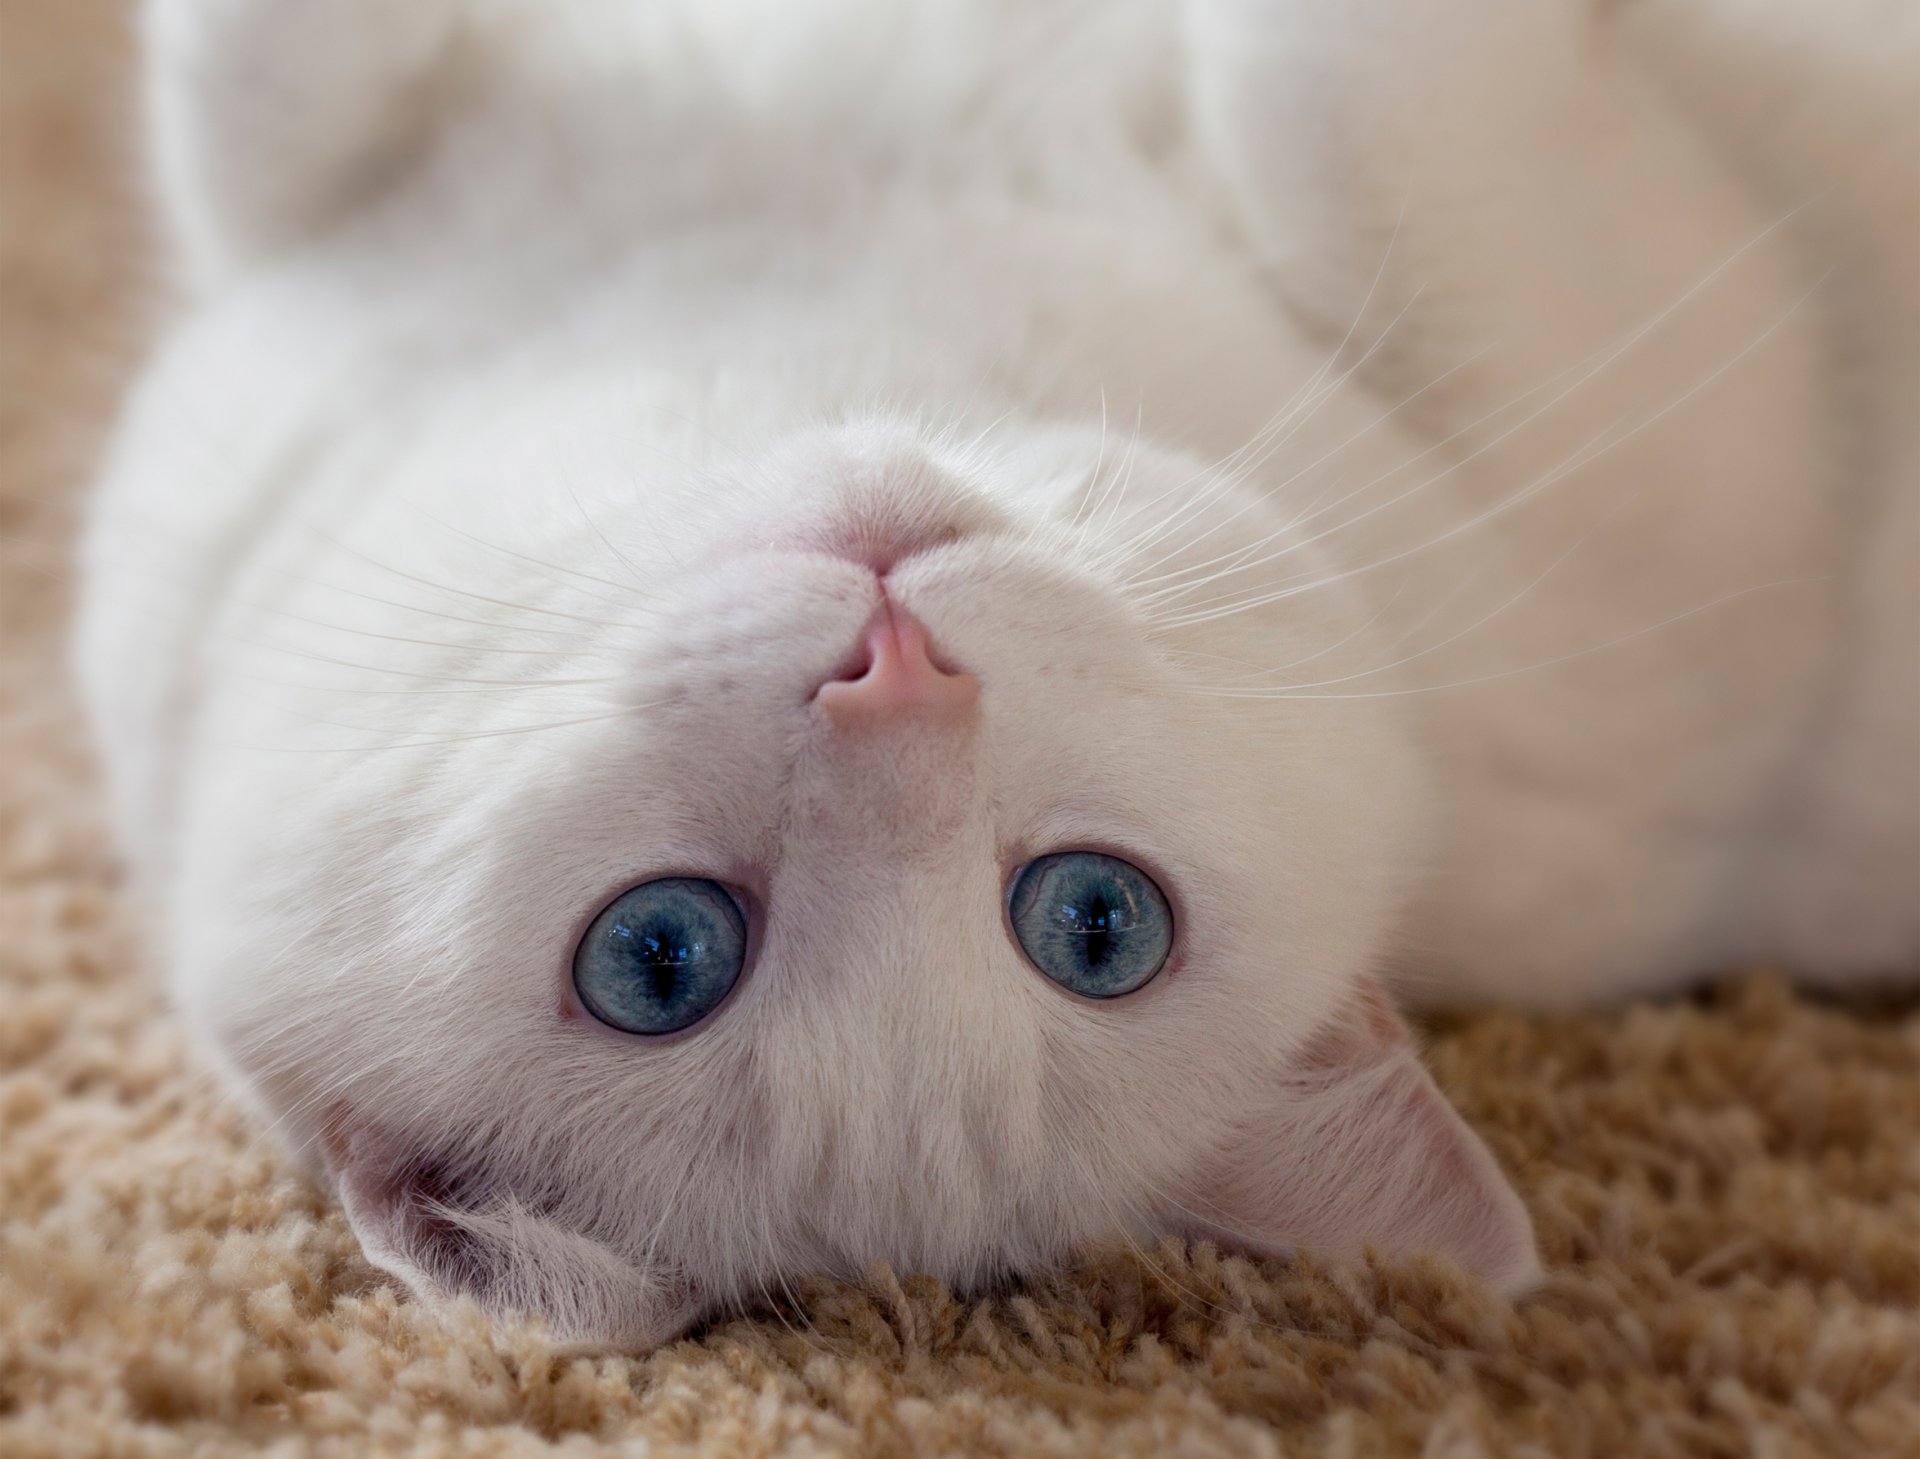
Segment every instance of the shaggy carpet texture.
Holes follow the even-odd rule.
[[[650,1355],[563,1359],[539,1332],[461,1311],[437,1321],[370,1270],[326,1194],[298,1178],[194,1070],[143,968],[139,916],[122,903],[60,667],[68,540],[88,456],[140,333],[142,241],[130,184],[125,22],[113,0],[0,0],[0,1083],[0,1453],[14,1459],[109,1455],[1025,1455],[1920,1455],[1920,1022],[1912,1007],[1817,1006],[1758,976],[1695,1000],[1579,1018],[1478,1017],[1428,1031],[1438,1079],[1489,1141],[1531,1206],[1551,1273],[1540,1293],[1512,1307],[1441,1263],[1261,1264],[1185,1245],[1091,1254],[1081,1266],[971,1304],[926,1281],[876,1271],[864,1284],[803,1283],[786,1310],[729,1323]]]

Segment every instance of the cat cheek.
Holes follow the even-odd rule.
[[[370,1263],[402,1281],[415,1297],[430,1305],[469,1299],[496,1320],[533,1319],[544,1323],[561,1348],[569,1352],[650,1348],[681,1334],[699,1318],[704,1304],[694,1283],[672,1267],[637,1265],[603,1242],[556,1220],[507,1189],[489,1189],[484,1179],[454,1176],[399,1140],[368,1126],[353,1128],[336,1114],[324,1138],[328,1164],[350,1226]]]
[[[1537,1283],[1541,1273],[1530,1217],[1483,1143],[1447,1102],[1418,1058],[1404,1025],[1377,986],[1369,982],[1275,1086],[1270,1107],[1233,1137],[1195,1179],[1186,1207],[1199,1217],[1186,1223],[1189,1234],[1276,1255],[1303,1248],[1330,1255],[1356,1255],[1368,1245],[1393,1256],[1433,1251],[1448,1257],[1508,1295],[1518,1295]]]

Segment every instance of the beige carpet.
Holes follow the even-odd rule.
[[[1538,1222],[1552,1275],[1541,1295],[1511,1310],[1437,1267],[1285,1268],[1169,1246],[1143,1260],[1122,1252],[978,1306],[914,1279],[806,1287],[799,1307],[637,1359],[557,1360],[538,1335],[464,1316],[442,1329],[370,1272],[324,1195],[295,1179],[183,1061],[179,1037],[141,977],[138,924],[119,903],[58,668],[66,540],[87,455],[137,334],[132,304],[143,246],[129,207],[123,41],[111,0],[0,0],[0,897],[0,1456],[289,1454],[923,1454],[1920,1456],[1920,1022],[1912,1008],[1842,1011],[1802,1002],[1766,978],[1732,984],[1713,1000],[1574,1020],[1491,1017],[1435,1031],[1430,1049],[1442,1082],[1515,1174]]]

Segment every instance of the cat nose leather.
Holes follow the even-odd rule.
[[[951,721],[967,715],[978,698],[978,682],[972,675],[943,668],[933,660],[925,628],[891,600],[886,598],[863,634],[858,657],[847,672],[822,684],[814,696],[826,719],[838,729],[857,732],[909,717]]]

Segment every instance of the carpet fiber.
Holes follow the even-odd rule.
[[[132,208],[121,8],[107,0],[0,0],[0,842],[0,1454],[35,1456],[415,1453],[457,1455],[1069,1454],[1082,1455],[1920,1455],[1920,1020],[1913,1009],[1816,1006],[1763,976],[1736,980],[1700,1000],[1579,1018],[1484,1017],[1433,1028],[1428,1048],[1441,1082],[1514,1175],[1535,1216],[1551,1274],[1542,1292],[1514,1309],[1439,1264],[1264,1265],[1184,1246],[1091,1255],[1082,1267],[972,1305],[927,1282],[877,1272],[864,1285],[803,1284],[789,1309],[638,1358],[557,1359],[539,1334],[460,1313],[440,1325],[371,1272],[326,1196],[294,1176],[192,1068],[142,969],[138,919],[121,903],[59,667],[66,545],[88,454],[138,336],[142,237]]]

